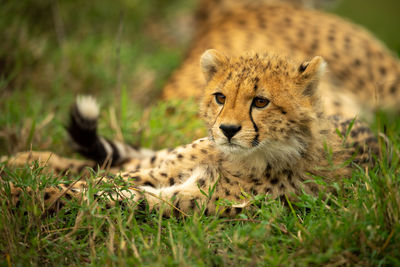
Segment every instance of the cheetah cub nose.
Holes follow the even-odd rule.
[[[239,125],[231,125],[221,124],[219,128],[221,129],[224,134],[228,139],[230,141],[233,136],[239,131],[240,131],[242,127]]]

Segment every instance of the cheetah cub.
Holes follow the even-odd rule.
[[[81,153],[101,165],[107,158],[113,161],[113,170],[125,169],[119,176],[131,186],[119,193],[117,197],[129,197],[133,201],[146,200],[150,208],[155,208],[166,202],[171,203],[162,209],[165,215],[178,211],[189,213],[203,207],[205,213],[232,216],[241,211],[248,203],[241,195],[247,193],[251,195],[265,194],[273,198],[293,199],[303,191],[314,196],[323,188],[312,180],[316,177],[323,177],[328,183],[348,176],[350,172],[349,158],[361,164],[368,163],[369,153],[365,146],[367,142],[372,148],[376,145],[367,128],[350,118],[344,121],[336,117],[329,118],[324,115],[318,90],[319,81],[326,67],[324,60],[318,56],[306,62],[295,62],[278,55],[264,55],[254,54],[241,57],[229,57],[215,50],[207,50],[201,57],[200,64],[207,83],[204,90],[200,113],[208,126],[209,136],[173,149],[154,152],[137,149],[101,138],[97,133],[98,106],[92,98],[82,98],[76,102],[71,114],[71,121],[68,130]],[[69,187],[62,185],[58,188],[47,188],[44,197],[46,203],[62,202],[60,195],[79,198],[86,184],[82,181]],[[354,134],[350,134],[346,144],[336,132],[336,128],[343,132],[352,123]],[[65,159],[53,156],[46,164],[60,166]],[[222,208],[217,205],[222,198],[236,204]],[[87,166],[88,162],[74,163],[69,162],[66,168]],[[103,182],[110,182],[111,178],[98,177]]]

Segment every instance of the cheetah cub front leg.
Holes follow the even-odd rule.
[[[121,174],[122,178],[135,184],[135,188],[140,190],[140,198],[145,199],[151,209],[163,207],[161,210],[165,216],[178,213],[186,214],[204,209],[205,214],[214,214],[217,212],[215,200],[219,198],[219,163],[220,155],[211,141],[204,138],[196,141],[191,144],[179,147],[165,154],[163,159],[157,167],[149,169],[142,169]]]

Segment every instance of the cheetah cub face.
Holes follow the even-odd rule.
[[[322,116],[319,106],[319,100],[317,92],[318,82],[325,68],[325,61],[320,57],[314,57],[310,62],[297,63],[276,55],[251,55],[244,57],[228,57],[215,50],[207,50],[201,57],[200,64],[207,83],[201,107],[201,113],[208,126],[210,138],[214,141],[218,149],[227,154],[247,157],[253,153],[261,154],[269,161],[292,161],[300,158],[311,142],[313,137],[316,118]]]

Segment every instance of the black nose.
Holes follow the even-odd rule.
[[[237,132],[241,130],[241,126],[239,125],[231,125],[221,124],[219,128],[220,128],[226,137],[230,140]]]

